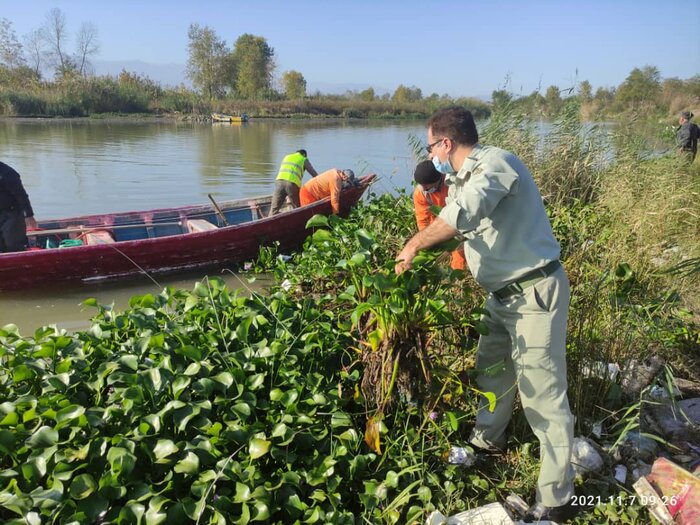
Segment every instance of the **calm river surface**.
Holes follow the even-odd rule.
[[[208,193],[221,200],[270,194],[282,156],[301,148],[307,149],[311,164],[320,172],[333,167],[353,169],[357,175],[375,172],[381,177],[373,189],[379,193],[400,188],[409,188],[414,164],[409,138],[413,134],[425,141],[423,121],[393,122],[331,120],[254,120],[244,125],[170,122],[144,122],[85,120],[0,120],[0,160],[12,166],[20,173],[38,219],[208,203]],[[145,277],[129,283],[75,286],[60,292],[45,293],[40,290],[29,293],[0,292],[0,325],[16,323],[24,336],[40,326],[54,324],[70,330],[86,328],[93,310],[81,308],[80,303],[88,297],[95,297],[103,304],[115,303],[117,309],[123,309],[132,295],[159,292],[160,288]],[[159,284],[190,288],[203,273],[170,279],[159,279]],[[240,278],[227,276],[230,288],[241,288]]]

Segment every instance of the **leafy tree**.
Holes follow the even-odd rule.
[[[375,91],[372,87],[369,87],[359,93],[359,98],[364,101],[369,102],[370,102],[374,101],[376,96]]]
[[[191,24],[188,31],[188,50],[189,56],[186,69],[188,77],[192,80],[194,87],[202,91],[205,96],[210,100],[223,95],[226,82],[227,65],[229,60],[225,42],[218,37],[214,30],[207,26],[201,27],[197,24]]]
[[[86,76],[90,57],[95,55],[99,52],[100,46],[97,27],[93,24],[89,22],[84,22],[81,25],[77,34],[76,64],[80,75]]]
[[[558,114],[563,106],[563,102],[561,96],[561,92],[557,85],[552,85],[547,88],[545,95],[545,101],[547,112],[550,116]]]
[[[304,98],[306,94],[306,88],[307,84],[306,81],[301,73],[296,71],[286,71],[282,77],[282,82],[283,90],[287,99],[294,100]]]
[[[684,82],[687,91],[692,97],[700,98],[700,74],[697,74],[692,77]]]
[[[585,80],[579,84],[579,88],[578,92],[579,100],[583,103],[588,103],[593,100],[593,96],[592,87],[589,81]]]
[[[504,89],[494,90],[491,96],[492,103],[494,107],[501,107],[509,103],[512,99],[512,95],[508,91]]]
[[[18,40],[12,26],[12,22],[4,18],[0,18],[0,64],[4,65],[10,68],[15,68],[24,65],[25,63],[22,53],[22,46]]]
[[[529,114],[534,115],[541,115],[545,113],[546,109],[546,103],[545,99],[537,89],[529,95],[518,101],[523,105],[523,109]]]
[[[237,67],[236,81],[235,86],[239,96],[249,99],[260,98],[265,93],[271,92],[272,75],[274,68],[274,49],[269,46],[265,38],[248,34],[243,34],[235,42],[233,53],[233,58]]]
[[[403,85],[399,85],[399,86],[395,91],[390,100],[400,104],[415,102],[422,100],[422,93],[421,89],[415,86],[411,87],[407,87]]]
[[[676,77],[673,78],[665,79],[664,80],[661,85],[664,98],[671,98],[684,90],[685,86],[684,81]]]
[[[596,91],[594,98],[596,102],[604,104],[608,104],[614,100],[614,90],[610,90],[603,87],[599,87]]]
[[[615,101],[620,109],[630,109],[642,107],[656,106],[661,92],[660,72],[655,66],[646,66],[641,69],[637,68],[633,69],[627,78],[619,87],[615,96]]]

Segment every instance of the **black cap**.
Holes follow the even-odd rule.
[[[415,182],[419,184],[432,184],[437,182],[441,179],[442,175],[433,165],[432,161],[427,160],[419,163],[415,168],[414,177]]]

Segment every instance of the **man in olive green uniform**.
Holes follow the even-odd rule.
[[[301,186],[304,171],[308,171],[315,178],[318,174],[308,160],[306,150],[300,149],[293,153],[285,156],[280,166],[276,180],[275,188],[273,193],[270,214],[272,216],[279,212],[284,203],[287,197],[294,208],[300,207],[299,193]]]
[[[489,412],[487,403],[482,398],[470,442],[478,449],[497,450],[506,445],[506,427],[511,417],[515,394],[519,392],[525,415],[540,443],[541,465],[537,488],[537,505],[533,506],[526,519],[565,520],[577,511],[572,505],[574,471],[570,462],[573,436],[573,418],[568,404],[565,350],[566,328],[570,293],[568,279],[559,261],[560,247],[554,236],[538,189],[526,166],[512,153],[493,147],[480,145],[472,114],[459,106],[437,111],[428,122],[428,151],[436,168],[444,174],[449,188],[445,206],[433,223],[413,237],[397,256],[396,273],[411,267],[411,262],[419,250],[431,247],[457,236],[464,240],[467,263],[476,281],[489,292],[485,307],[490,315],[483,318],[489,329],[489,334],[480,338],[477,350],[477,368],[482,369],[502,363],[505,370],[492,377],[482,373],[477,379],[480,388],[498,396],[494,412]]]

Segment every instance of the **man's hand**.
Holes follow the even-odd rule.
[[[26,217],[25,220],[26,229],[29,230],[34,230],[38,228],[38,226],[36,220],[32,217]]]
[[[397,256],[396,259],[398,261],[395,266],[395,273],[398,275],[412,267],[412,262],[416,254],[415,250],[411,249],[407,244]]]
[[[420,250],[430,248],[450,239],[456,235],[458,231],[444,222],[439,216],[433,222],[424,229],[420,231],[410,239],[396,258],[395,273],[399,274],[412,267],[412,263],[417,254]]]

